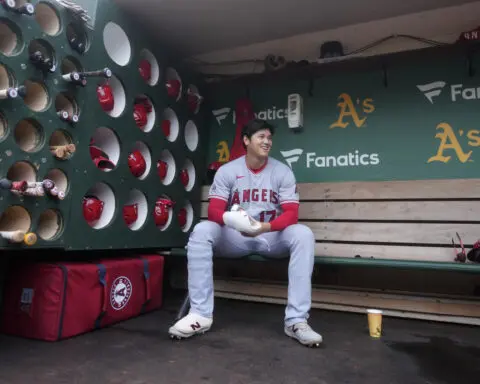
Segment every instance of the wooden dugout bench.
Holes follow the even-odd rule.
[[[459,247],[456,232],[461,236],[467,252],[480,237],[480,179],[459,179],[455,180],[430,180],[367,182],[306,183],[298,185],[300,198],[299,222],[309,226],[315,234],[315,264],[362,267],[377,267],[460,272],[470,274],[480,274],[480,264],[455,262],[452,238]],[[360,312],[371,306],[383,308],[387,315],[463,323],[480,325],[480,297],[471,297],[467,300],[458,300],[454,298],[391,294],[383,292],[368,292],[337,289],[329,289],[318,287],[312,291],[312,307],[319,308]],[[286,287],[264,282],[230,280],[215,280],[215,295],[220,297],[277,303],[286,303]],[[209,186],[203,186],[200,219],[206,219],[207,215]],[[186,256],[186,249],[172,249],[169,254],[173,256]],[[248,255],[248,260],[261,261],[271,260],[259,255]]]

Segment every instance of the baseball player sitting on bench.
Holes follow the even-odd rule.
[[[289,279],[288,294],[288,302],[285,313],[284,326],[285,334],[308,346],[318,346],[322,341],[322,336],[311,329],[307,322],[311,303],[311,278],[314,262],[314,236],[309,227],[298,223],[299,198],[294,175],[291,169],[282,162],[268,156],[272,145],[273,126],[262,120],[253,119],[242,130],[243,143],[246,148],[246,155],[226,163],[218,169],[209,191],[208,220],[200,222],[195,226],[190,236],[187,247],[188,269],[188,288],[190,303],[190,312],[171,327],[168,332],[172,337],[185,338],[208,331],[212,327],[214,302],[213,267],[213,253],[232,258],[239,258],[255,253],[271,257],[280,257],[290,253],[288,272]]]

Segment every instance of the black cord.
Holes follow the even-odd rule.
[[[433,40],[415,36],[406,34],[393,34],[373,42],[369,44],[354,51],[344,54],[344,57],[360,53],[379,45],[389,40],[397,38],[405,38],[415,40],[424,43],[428,45],[436,46],[440,46],[449,45],[450,43],[441,42]],[[207,62],[195,58],[186,59],[197,63],[203,66],[224,66],[244,64],[251,64],[264,63],[264,59],[247,59],[237,60],[218,62]]]
[[[341,57],[346,57],[360,53],[364,52],[389,40],[397,38],[405,38],[410,39],[424,43],[428,45],[435,46],[444,46],[452,44],[450,43],[442,42],[406,34],[393,34],[383,38],[366,45],[363,47],[351,52],[345,54]],[[260,63],[264,63],[264,60],[256,59],[249,59],[211,63],[192,58],[193,61],[195,61],[204,66],[214,66],[233,65],[254,63],[255,64]],[[204,76],[214,78],[226,78],[233,79],[241,77],[251,74],[255,72],[244,72],[246,73],[228,75],[230,74],[204,74]]]
[[[346,54],[345,56],[347,56],[363,52],[369,49],[379,45],[386,41],[400,37],[407,38],[425,43],[434,46],[442,46],[450,44],[448,43],[440,42],[415,36],[402,34],[396,35],[398,34],[394,34],[376,41],[365,46],[361,48]]]

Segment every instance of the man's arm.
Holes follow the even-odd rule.
[[[261,222],[261,229],[256,235],[263,233],[274,231],[280,231],[286,228],[290,225],[296,224],[298,221],[298,213],[299,203],[285,203],[281,205],[283,211],[280,215],[270,222]]]
[[[211,198],[209,202],[208,209],[208,220],[218,223],[219,225],[223,225],[225,224],[223,220],[223,213],[224,213],[227,206],[227,202],[224,200],[217,198]]]
[[[296,180],[294,174],[289,168],[285,168],[286,172],[278,177],[280,177],[279,197],[280,204],[283,211],[281,214],[269,223],[268,231],[280,231],[291,225],[298,223],[299,197],[297,190]]]
[[[299,204],[297,203],[285,203],[281,205],[283,212],[277,217],[269,223],[271,231],[280,231],[286,228],[290,225],[296,224],[298,222],[298,218]]]
[[[223,215],[228,204],[230,194],[231,184],[231,176],[225,170],[224,165],[218,169],[216,173],[212,184],[209,191],[208,197],[209,201],[208,210],[208,220],[215,222],[224,226]]]

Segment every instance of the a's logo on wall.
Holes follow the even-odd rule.
[[[371,98],[367,98],[362,100],[358,98],[354,102],[349,94],[343,92],[339,97],[340,102],[337,105],[340,109],[337,121],[330,125],[329,129],[336,128],[346,128],[352,121],[358,129],[366,125],[367,115],[375,111],[375,107]]]
[[[437,81],[422,85],[417,85],[417,87],[424,95],[429,101],[432,105],[434,103],[433,99],[434,97],[438,97],[441,93],[446,84],[444,81]]]
[[[473,162],[471,156],[473,152],[472,150],[466,151],[464,150],[465,145],[464,136],[468,139],[466,143],[468,146],[473,148],[480,147],[480,130],[473,129],[468,131],[461,129],[456,132],[451,125],[443,121],[442,123],[438,124],[436,128],[437,132],[435,138],[439,139],[440,141],[436,154],[428,159],[427,163],[438,162],[448,163],[452,158],[452,154],[456,155],[456,159],[462,163]],[[464,147],[462,147],[461,141],[463,141]]]
[[[127,304],[132,294],[132,285],[129,279],[124,276],[116,278],[112,285],[110,295],[110,301],[111,305],[114,310],[120,310],[124,308]]]
[[[216,152],[218,155],[218,161],[221,162],[228,162],[230,158],[230,152],[229,150],[227,141],[224,140],[217,143],[217,148]]]
[[[292,164],[297,162],[302,154],[303,153],[303,149],[297,148],[298,149],[294,149],[285,151],[280,151],[281,155],[282,155],[289,166],[291,168],[292,168]]]
[[[222,108],[214,110],[212,112],[216,119],[219,125],[222,125],[222,121],[226,119],[229,114],[231,110],[231,108],[225,107],[226,108]]]

